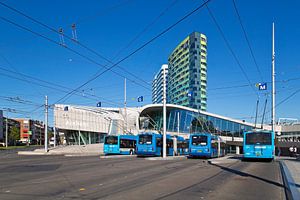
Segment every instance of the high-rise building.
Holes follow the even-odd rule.
[[[207,105],[206,86],[207,88],[207,39],[205,35],[197,32],[193,32],[187,37],[175,48],[171,54],[168,59],[168,82],[167,87],[168,93],[167,94],[168,103],[185,106],[206,111]]]
[[[152,83],[152,103],[162,103],[163,95],[163,71],[165,70],[166,81],[166,85],[168,85],[168,65],[164,64],[159,71],[155,76]]]

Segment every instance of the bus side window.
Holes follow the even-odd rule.
[[[162,147],[161,138],[156,138],[156,146],[158,147]]]
[[[173,140],[167,139],[167,148],[173,148]]]

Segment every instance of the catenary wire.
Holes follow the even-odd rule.
[[[61,34],[59,31],[52,27],[24,13],[19,10],[8,5],[2,2],[0,2],[1,5],[15,12],[40,25],[55,33],[60,34]],[[93,53],[99,57],[100,58],[110,63],[111,64],[115,64],[110,60],[93,49],[82,43],[77,40],[75,40],[69,36],[64,34],[62,35],[71,41],[74,42],[83,48]],[[150,84],[139,77],[120,66],[116,66],[118,67],[124,71],[128,73],[132,76],[141,81],[147,84]],[[80,56],[82,57],[97,65],[98,65],[106,69],[108,69],[107,65],[103,65],[98,63],[91,59],[86,56]],[[126,77],[122,75],[121,74],[110,69],[108,70],[111,71],[116,74],[124,78]],[[128,78],[131,82],[135,83],[136,82]],[[67,47],[68,46],[62,45],[68,49],[71,49]],[[79,55],[78,53],[75,54]],[[75,52],[73,51],[72,51],[73,53]]]
[[[251,56],[253,60],[257,70],[259,74],[262,81],[265,82],[262,80],[264,80],[260,69],[258,65],[257,61],[254,55],[253,49],[252,48],[248,37],[244,26],[242,22],[241,17],[239,13],[238,9],[236,5],[235,0],[232,0],[236,14],[237,14],[239,22],[243,31],[244,36],[247,42],[247,44],[249,48],[251,55]]]
[[[243,67],[234,51],[233,50],[229,42],[225,36],[225,35],[217,21],[212,11],[208,6],[207,4],[205,5],[208,11],[208,12],[217,28],[222,37],[222,38],[237,64],[241,70],[249,85],[256,95],[258,99],[259,97],[258,92],[253,87],[252,83],[251,83],[249,78]]]

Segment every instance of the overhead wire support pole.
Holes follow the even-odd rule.
[[[127,100],[126,91],[127,93],[126,88],[126,77],[124,80],[124,119],[125,123],[123,124],[125,124],[124,128],[124,132],[127,132],[127,112],[126,108],[127,104]]]
[[[272,28],[272,117],[271,115],[272,119],[272,131],[275,131],[275,41],[274,43],[275,38],[274,33],[275,35],[274,30],[275,32],[274,23],[273,21]]]
[[[162,157],[165,158],[166,158],[166,147],[167,149],[166,144],[167,146],[166,139],[166,77],[165,68],[163,68],[163,153]]]
[[[45,96],[45,139],[44,137],[45,150],[46,154],[48,151],[48,98],[49,97]]]
[[[7,149],[8,147],[8,116],[6,116],[6,126],[5,139],[5,145]]]

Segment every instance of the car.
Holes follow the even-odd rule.
[[[54,140],[55,142],[54,137],[51,137],[49,141],[49,145],[52,146],[54,146]]]
[[[0,143],[0,147],[5,147],[6,146],[5,143],[1,142]]]

